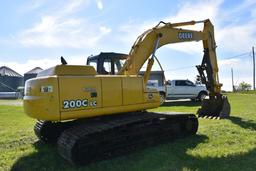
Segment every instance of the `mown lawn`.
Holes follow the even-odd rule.
[[[228,94],[229,99],[232,107],[232,118],[224,120],[215,120],[199,119],[199,132],[194,136],[176,140],[172,142],[152,147],[124,156],[95,163],[90,164],[82,167],[76,167],[71,165],[59,157],[55,146],[43,144],[38,141],[33,132],[33,126],[35,121],[25,115],[21,106],[12,106],[0,103],[0,170],[78,170],[117,171],[121,170],[125,171],[144,170],[156,171],[175,170],[256,170],[256,94]],[[189,112],[195,113],[200,104],[192,102],[169,102],[154,111],[166,111]]]

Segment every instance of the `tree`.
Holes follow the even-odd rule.
[[[243,82],[240,83],[238,87],[238,90],[242,91],[246,91],[250,90],[252,86],[250,84],[243,81]]]

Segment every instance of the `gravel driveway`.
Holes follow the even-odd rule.
[[[16,106],[22,106],[23,102],[22,100],[0,100],[0,105]]]

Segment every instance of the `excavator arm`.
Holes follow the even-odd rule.
[[[120,70],[119,74],[132,75],[137,75],[142,66],[154,51],[162,46],[167,44],[183,42],[196,41],[205,40],[204,35],[205,34],[200,31],[188,30],[177,28],[179,26],[193,25],[197,23],[194,21],[189,21],[191,22],[177,23],[174,24],[161,22],[159,24],[151,29],[146,31],[141,35],[139,36],[132,47],[128,56],[128,58],[122,69]]]
[[[204,84],[209,92],[209,99],[204,100],[201,107],[198,111],[199,116],[214,116],[225,117],[229,116],[230,110],[230,106],[226,97],[221,94],[221,88],[222,84],[219,83],[218,70],[217,58],[216,53],[216,45],[214,35],[214,27],[209,19],[201,21],[195,21],[176,23],[167,23],[161,22],[153,28],[146,31],[141,35],[136,40],[123,67],[119,72],[119,74],[126,75],[138,75],[138,74],[144,63],[148,60],[148,65],[144,77],[144,82],[147,82],[150,74],[151,69],[153,65],[155,52],[158,48],[167,44],[184,42],[199,41],[203,41],[204,54],[203,59],[201,65],[198,65],[197,68]],[[198,23],[203,23],[204,27],[202,31],[199,31],[179,28],[183,26],[188,26],[197,24]]]

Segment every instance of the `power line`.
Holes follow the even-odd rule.
[[[241,58],[250,57],[251,53],[252,52],[244,52],[246,53],[241,53],[241,54],[225,58],[220,59],[222,60],[228,59]],[[193,65],[189,66],[180,67],[176,68],[163,70],[166,72],[174,71],[181,70],[182,70],[195,67],[197,65]],[[143,67],[141,68],[145,68],[147,67]]]
[[[251,53],[252,52],[247,52],[245,53],[244,53],[237,55],[225,58],[221,58],[223,59],[227,59],[240,58],[248,57]],[[246,56],[245,57],[245,55],[246,55]]]
[[[227,59],[242,58],[246,57],[250,57],[251,53],[252,52],[247,52],[237,55],[225,58],[223,58],[220,60]],[[193,65],[191,66],[186,66],[172,69],[168,69],[164,71],[173,71],[186,69],[191,68],[196,66],[197,65]]]

